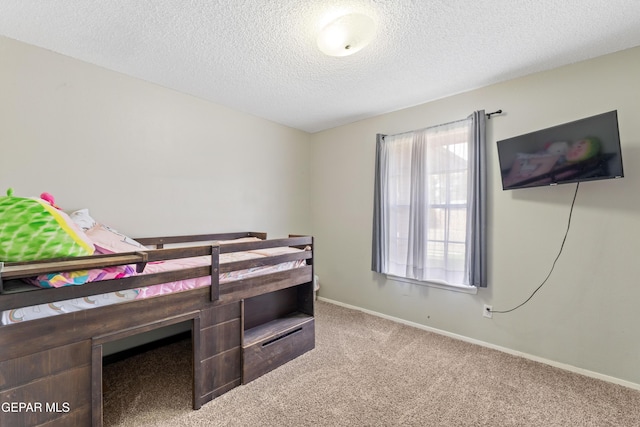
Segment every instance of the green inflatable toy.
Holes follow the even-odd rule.
[[[22,198],[13,196],[13,190],[9,189],[6,197],[0,197],[0,261],[7,262],[29,261],[63,257],[81,256],[94,254],[94,247],[92,243],[64,212],[57,209],[47,202],[36,198]]]

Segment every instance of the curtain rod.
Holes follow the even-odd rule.
[[[460,119],[452,121],[445,123],[429,126],[423,128],[411,130],[394,134],[392,135],[395,136],[411,133],[420,132],[425,130],[434,128],[442,126],[445,126],[464,121],[468,120],[468,118],[463,118],[465,119]],[[381,134],[383,138],[390,135],[385,134]]]
[[[452,121],[447,123],[441,124],[436,125],[423,128],[409,131],[402,132],[397,134],[394,134],[394,136],[399,135],[405,134],[406,133],[410,133],[422,131],[427,129],[436,127],[440,126],[444,126],[463,121],[469,119],[467,118],[463,119],[461,119]],[[486,119],[490,119],[492,115],[496,115],[504,113],[501,109],[490,113],[485,113]],[[386,134],[380,134],[384,140],[384,137],[389,136]]]
[[[492,114],[493,115],[502,114],[503,111],[501,109],[490,113],[486,113],[486,115],[487,119],[491,119]]]

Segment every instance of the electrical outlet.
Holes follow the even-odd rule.
[[[492,318],[492,306],[485,304],[483,308],[483,317],[490,318]]]

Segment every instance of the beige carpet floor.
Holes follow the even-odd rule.
[[[316,306],[316,349],[252,382],[234,389],[195,411],[191,410],[190,340],[180,342],[105,366],[104,371],[105,426],[539,426],[640,426],[640,392],[485,348],[396,323],[360,312],[319,301]]]

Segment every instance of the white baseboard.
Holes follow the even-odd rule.
[[[438,329],[392,316],[387,315],[370,310],[329,299],[321,296],[317,296],[318,300],[332,304],[355,310],[420,329],[481,346],[524,358],[585,376],[623,386],[640,391],[640,384],[633,383],[628,381],[584,369],[570,365],[558,362],[493,344]]]

